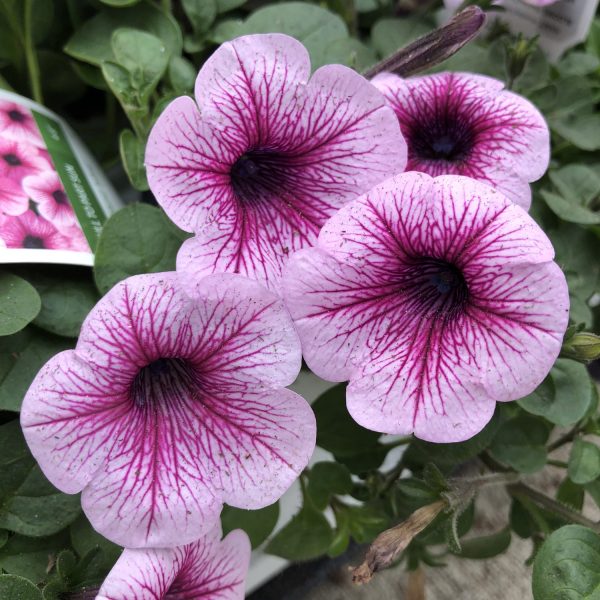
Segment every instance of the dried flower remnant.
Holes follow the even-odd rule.
[[[64,493],[82,492],[82,507],[95,528],[107,538],[127,547],[168,547],[190,543],[208,531],[218,517],[224,502],[235,507],[256,509],[269,505],[280,497],[306,465],[315,446],[315,418],[307,402],[285,387],[293,382],[300,369],[300,345],[291,320],[280,299],[255,282],[234,274],[215,274],[200,281],[196,288],[184,290],[174,272],[134,276],[116,285],[94,308],[84,323],[76,348],[56,355],[41,370],[26,395],[21,412],[21,425],[31,450],[49,480]]]
[[[196,80],[195,101],[186,96],[174,100],[162,113],[150,135],[145,157],[149,184],[160,205],[179,227],[197,235],[185,242],[179,254],[177,269],[192,280],[216,271],[234,271],[259,280],[274,290],[278,290],[282,266],[293,251],[313,244],[322,225],[337,209],[389,176],[404,171],[407,152],[397,121],[380,93],[355,71],[340,65],[327,65],[310,76],[310,61],[306,49],[295,39],[279,34],[245,36],[223,44],[205,63]]]
[[[565,277],[553,260],[554,252],[550,241],[527,213],[488,186],[465,177],[448,175],[433,179],[423,173],[406,173],[384,182],[343,209],[324,225],[316,247],[295,253],[284,274],[283,296],[294,320],[302,343],[304,359],[316,374],[330,381],[350,380],[346,400],[351,415],[359,424],[379,432],[406,434],[414,432],[417,437],[438,443],[466,440],[482,429],[492,416],[496,401],[510,401],[527,395],[541,383],[558,357],[568,320],[569,300]]]
[[[444,73],[406,79],[387,73],[382,73],[371,81],[384,94],[398,117],[402,131],[408,145],[408,170],[420,171],[435,176],[445,174],[465,175],[489,184],[527,210],[532,202],[529,183],[542,177],[548,167],[550,154],[550,137],[548,127],[541,113],[525,98],[503,89],[503,83],[492,78],[464,73]]]
[[[212,532],[190,544],[168,549],[125,549],[99,590],[96,600],[243,600],[246,576],[250,559],[250,543],[246,534],[240,530],[232,531],[220,542],[220,528],[216,527]]]
[[[352,579],[355,584],[363,584],[368,583],[376,572],[389,567],[405,548],[409,545],[413,538],[427,527],[447,505],[446,500],[440,500],[418,509],[405,521],[396,526],[381,533],[372,543],[362,564],[353,569]]]

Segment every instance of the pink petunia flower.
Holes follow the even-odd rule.
[[[206,536],[188,545],[167,549],[136,550],[125,549],[102,585],[95,600],[243,600],[246,576],[249,564],[251,548],[248,536],[241,530],[234,530],[221,541],[220,525]]]
[[[0,176],[0,213],[16,216],[22,214],[28,210],[29,204],[29,199],[23,190],[21,185],[13,180],[7,177]]]
[[[0,137],[20,142],[20,141],[40,147],[46,147],[36,122],[30,110],[14,102],[4,100],[0,100]]]
[[[8,218],[0,225],[0,235],[4,240],[8,248],[37,249],[51,249],[70,250],[71,246],[69,240],[62,235],[50,222],[40,217],[30,210],[26,210],[28,211],[18,217]]]
[[[134,276],[116,285],[94,308],[82,326],[76,349],[58,354],[40,371],[26,395],[20,419],[29,447],[49,480],[66,494],[82,491],[82,507],[95,528],[107,538],[127,547],[170,547],[192,542],[208,531],[218,517],[223,503],[238,507],[255,509],[271,504],[280,497],[306,465],[315,447],[315,418],[306,400],[286,388],[297,376],[301,361],[300,343],[291,320],[280,299],[256,282],[234,274],[216,274],[203,279],[186,293],[174,272]]]
[[[46,171],[36,175],[32,175],[24,178],[22,184],[25,191],[32,200],[37,203],[37,207],[39,214],[54,224],[58,229],[62,231],[69,228],[77,223],[76,217],[67,195],[60,179],[56,171]]]
[[[0,177],[8,177],[20,183],[25,176],[39,173],[52,168],[46,159],[38,154],[38,150],[32,145],[4,138],[0,134]]]
[[[285,272],[282,292],[300,335],[305,361],[317,375],[331,381],[351,380],[347,389],[347,408],[357,423],[380,432],[409,434],[435,442],[453,442],[467,439],[480,431],[492,416],[496,401],[510,401],[527,395],[541,383],[557,358],[568,321],[569,300],[565,276],[554,262],[551,242],[525,211],[486,185],[462,176],[431,177],[420,173],[406,173],[384,182],[336,214],[322,228],[317,247],[300,251],[292,257]]]
[[[404,171],[407,150],[392,110],[385,106],[385,99],[359,74],[338,64],[321,67],[310,77],[310,61],[306,49],[293,38],[279,34],[244,36],[222,45],[205,63],[198,76],[195,89],[196,103],[189,97],[178,98],[165,109],[150,134],[145,157],[150,188],[171,219],[180,227],[197,235],[184,243],[178,257],[177,269],[193,281],[210,272],[236,271],[261,281],[274,290],[278,289],[282,266],[294,250],[312,245],[324,221],[343,205],[386,177]]]
[[[548,166],[550,154],[550,139],[548,127],[542,115],[529,101],[514,93],[504,90],[502,82],[488,77],[464,73],[444,73],[406,79],[384,72],[371,81],[385,96],[397,115],[408,146],[408,170],[424,172],[434,176],[445,174],[465,175],[489,184],[527,210],[532,202],[529,183],[542,177]]]

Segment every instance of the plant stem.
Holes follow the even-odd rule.
[[[552,460],[549,459],[547,462],[548,465],[551,465],[560,468],[568,468],[568,464],[564,461]]]
[[[43,104],[43,99],[39,66],[38,60],[33,39],[32,22],[33,0],[24,0],[24,37],[23,41],[30,83],[32,96],[36,102]]]
[[[546,509],[567,521],[587,527],[600,534],[600,524],[597,523],[548,496],[520,482],[506,486],[509,493],[516,495],[522,495],[528,498],[541,507]]]
[[[164,12],[171,13],[172,8],[171,4],[171,0],[162,0],[162,7]]]
[[[581,430],[578,424],[565,434],[557,439],[552,443],[548,445],[547,449],[548,453],[553,451],[574,440],[576,436]]]

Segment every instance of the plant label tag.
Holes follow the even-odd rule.
[[[122,203],[97,162],[64,120],[44,107],[28,99],[8,91],[0,90],[0,263],[53,263],[92,266],[100,230],[107,217],[121,207]]]
[[[552,62],[558,60],[566,50],[585,40],[598,6],[598,0],[561,0],[551,5],[544,7],[536,7],[526,4],[521,0],[504,0],[502,4],[506,10],[499,17],[502,21],[506,22],[514,33],[521,33],[529,37],[539,35],[539,44]]]

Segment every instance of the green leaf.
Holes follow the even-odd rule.
[[[167,56],[180,55],[183,44],[181,31],[178,24],[171,15],[164,12],[152,3],[143,2],[129,8],[108,8],[103,10],[79,27],[67,43],[64,50],[70,56],[99,67],[106,61],[114,62],[116,58],[113,52],[111,41],[113,32],[120,28],[132,28],[147,32],[155,36],[164,44]]]
[[[182,242],[166,224],[160,209],[139,202],[125,207],[110,217],[105,224],[99,239],[95,259],[94,274],[97,285],[101,293],[105,293],[116,283],[134,274],[170,271],[175,270],[175,257]]]
[[[600,239],[590,232],[572,224],[562,223],[558,228],[546,230],[552,242],[556,252],[556,261],[564,272],[567,279],[571,304],[570,317],[576,323],[583,323],[592,326],[592,315],[587,301],[595,292],[600,290],[600,263],[597,259],[600,252]]]
[[[57,353],[72,347],[72,342],[64,337],[60,337],[49,334],[32,327],[28,327],[14,335],[0,338],[0,410],[19,411],[26,392],[41,367],[53,356]]]
[[[50,556],[69,546],[69,539],[65,530],[53,536],[42,538],[33,538],[14,534],[0,550],[0,569],[9,573],[26,577],[37,583],[47,580],[47,570]]]
[[[32,582],[22,577],[14,575],[0,575],[0,597],[3,600],[42,600],[42,593]]]
[[[125,68],[130,74],[130,79],[134,88],[139,92],[142,105],[146,105],[150,96],[156,88],[168,65],[170,57],[165,46],[157,36],[145,32],[129,28],[119,28],[112,34],[111,45],[116,63]]]
[[[600,224],[600,213],[593,209],[592,204],[600,195],[600,177],[595,170],[585,165],[573,164],[550,172],[550,178],[559,194],[545,189],[540,193],[550,208],[561,218],[566,221],[583,224]]]
[[[328,47],[334,42],[348,37],[348,30],[343,20],[337,15],[319,6],[301,2],[284,2],[257,9],[244,23],[236,35],[279,32],[292,36],[304,44],[310,55],[313,70],[329,62]]]
[[[600,562],[600,537],[591,530],[579,525],[567,525],[552,533],[542,546],[537,554],[533,567],[533,574],[532,585],[534,600],[565,600],[570,599],[585,600],[597,600],[600,596],[600,571],[597,566]]]
[[[27,536],[40,537],[54,534],[68,526],[80,513],[79,496],[64,494],[55,489],[44,476],[29,452],[17,421],[12,421],[0,427],[0,527]]]
[[[279,517],[279,502],[276,502],[262,509],[254,510],[248,510],[240,509],[228,506],[224,506],[221,516],[221,521],[224,535],[235,529],[242,529],[248,534],[253,548],[260,546],[272,532],[276,524]]]
[[[372,542],[376,537],[390,525],[390,519],[381,506],[373,504],[366,504],[361,506],[348,506],[343,509],[346,514],[350,533],[356,542],[360,544]]]
[[[585,52],[577,51],[571,51],[558,63],[557,68],[561,76],[561,77],[574,76],[585,76],[597,71],[600,66],[600,59],[596,55]]]
[[[317,421],[317,444],[324,449],[334,454],[336,461],[342,463],[348,467],[352,473],[362,473],[377,468],[383,461],[389,449],[378,442],[380,434],[364,428],[357,424],[350,416],[346,408],[345,397],[345,384],[339,384],[323,393],[312,405]]]
[[[182,0],[182,7],[195,32],[203,33],[209,30],[216,18],[218,13],[218,8],[216,0]]]
[[[585,43],[585,47],[588,52],[600,58],[600,19],[596,18],[592,22],[589,30],[587,39]]]
[[[525,415],[511,418],[502,425],[495,437],[490,448],[491,454],[498,460],[523,473],[530,473],[540,470],[545,466],[547,457],[545,445],[547,441],[549,432],[547,427],[539,419]]]
[[[245,4],[246,0],[216,0],[217,5],[219,14],[227,12],[233,10],[242,6]]]
[[[511,539],[511,533],[510,528],[507,527],[498,532],[490,535],[461,540],[461,550],[458,554],[461,558],[474,559],[488,559],[498,555],[506,551],[510,545]]]
[[[571,480],[577,484],[586,484],[600,477],[600,448],[593,443],[584,440],[580,438],[576,438],[572,446],[569,458],[568,467],[568,474]]]
[[[114,62],[106,61],[101,64],[101,71],[104,78],[110,89],[117,98],[127,114],[131,116],[137,114],[137,110],[141,113],[145,112],[139,103],[139,99],[136,97],[136,93],[132,85],[129,72],[123,67]]]
[[[119,140],[119,146],[121,158],[126,172],[133,187],[140,191],[144,191],[149,189],[144,162],[145,145],[130,129],[126,129],[121,132]]]
[[[139,3],[141,0],[100,0],[102,3],[112,7],[125,7],[132,6]]]
[[[376,22],[371,31],[371,41],[374,48],[381,58],[384,58],[410,43],[420,36],[431,31],[432,26],[421,19],[413,18],[385,18]]]
[[[33,286],[24,279],[8,272],[0,272],[0,336],[10,335],[21,330],[36,317],[41,308],[41,300],[38,293]]]
[[[407,463],[413,465],[422,465],[431,462],[442,468],[464,463],[470,460],[489,447],[501,424],[500,416],[498,409],[491,420],[481,432],[465,442],[453,443],[432,443],[416,439],[410,444],[405,453],[404,458]]]
[[[558,359],[548,376],[533,393],[518,401],[519,405],[527,411],[533,414],[542,416],[554,424],[561,426],[568,426],[577,422],[585,415],[592,400],[593,384],[584,365],[568,359]]]
[[[565,139],[578,148],[588,151],[594,151],[600,149],[600,115],[596,114],[572,114],[558,119],[554,119],[550,120],[551,128]]]
[[[540,192],[546,203],[555,214],[562,219],[569,222],[587,225],[600,224],[600,213],[593,212],[584,207],[575,204],[574,199],[567,200],[561,196],[547,190],[542,190]]]
[[[72,574],[75,570],[77,566],[77,559],[74,553],[70,550],[63,550],[58,554],[56,562],[56,568],[58,576],[62,579],[66,579],[70,578]]]
[[[188,60],[179,56],[175,56],[169,61],[168,72],[169,81],[175,92],[179,94],[186,94],[192,92],[197,74],[197,68]]]
[[[267,545],[266,552],[292,561],[299,561],[310,560],[326,553],[331,545],[334,537],[334,533],[329,523],[322,513],[306,504],[290,521],[287,525],[276,534]]]
[[[323,510],[328,506],[331,496],[336,494],[343,495],[350,493],[352,489],[352,481],[350,472],[344,465],[333,462],[318,462],[311,467],[309,475],[309,482],[307,488],[308,494],[316,508]]]
[[[77,337],[83,322],[98,300],[98,295],[94,285],[86,270],[85,276],[81,271],[61,270],[49,274],[37,269],[27,270],[27,276],[30,282],[36,289],[40,296],[42,305],[39,313],[32,323],[50,333],[65,337]]]
[[[95,531],[84,514],[80,514],[78,518],[70,525],[69,530],[71,545],[78,555],[82,559],[94,550],[99,549],[102,551],[98,568],[106,573],[110,570],[121,554],[122,548],[111,542]]]
[[[556,499],[578,511],[582,510],[584,501],[585,491],[583,487],[575,483],[567,477],[560,485],[557,491]]]
[[[342,64],[350,67],[360,72],[375,63],[377,59],[375,52],[371,48],[354,38],[344,38],[335,41],[330,44],[327,49],[327,54],[329,63]]]

